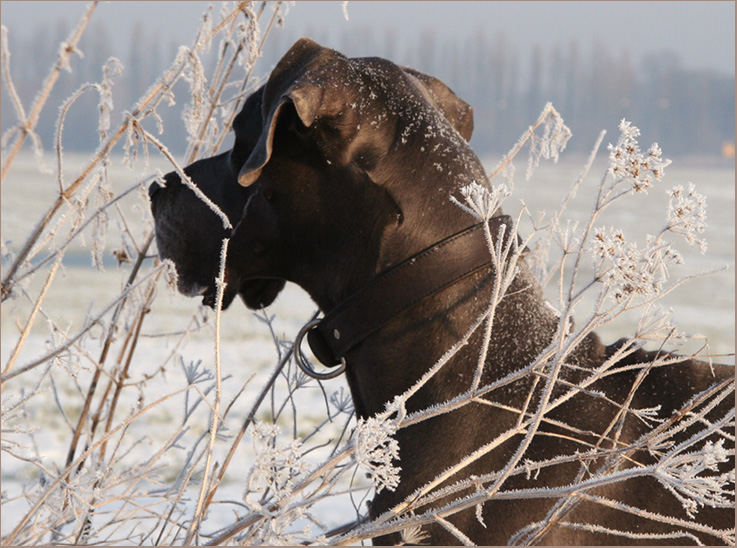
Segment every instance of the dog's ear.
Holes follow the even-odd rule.
[[[275,130],[281,113],[286,108],[294,108],[302,124],[307,127],[312,126],[318,118],[326,122],[317,130],[331,133],[325,142],[349,144],[358,127],[358,115],[354,112],[345,112],[345,104],[350,104],[356,94],[356,77],[347,58],[336,51],[323,47],[311,40],[304,38],[296,42],[274,68],[263,90],[262,113],[263,125],[258,141],[238,173],[238,182],[244,186],[249,186],[258,178],[262,169],[271,157]]]
[[[304,38],[297,41],[276,65],[263,89],[261,109],[262,124],[258,139],[239,169],[238,182],[244,186],[249,186],[258,179],[263,168],[271,158],[276,129],[280,118],[290,109],[304,126],[328,163],[343,166],[354,160],[363,168],[369,170],[388,151],[397,136],[395,123],[406,96],[414,98],[413,109],[421,108],[420,104],[433,107],[468,141],[474,126],[471,107],[459,98],[441,81],[412,69],[403,69],[387,61],[375,58],[349,59],[337,51],[323,47],[311,40]]]
[[[418,71],[409,67],[401,67],[404,72],[419,80],[418,84],[423,90],[427,92],[428,99],[445,117],[463,137],[466,141],[470,140],[474,128],[473,113],[472,107],[467,103],[458,97],[448,86],[438,79]]]
[[[235,118],[233,122],[233,128],[235,139],[228,158],[232,173],[237,176],[241,168],[251,152],[255,147],[262,130],[263,125],[262,116],[262,103],[264,86],[261,86],[247,98],[240,112]]]

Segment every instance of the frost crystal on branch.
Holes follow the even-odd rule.
[[[280,447],[278,442],[279,430],[277,426],[264,423],[254,423],[253,438],[255,453],[258,457],[252,467],[249,482],[249,488],[253,488],[255,481],[257,485],[264,486],[280,498],[289,494],[294,486],[295,479],[303,474],[309,464],[302,459],[302,443],[299,439],[292,440],[288,445]]]
[[[543,110],[543,115],[546,115],[542,135],[538,136],[533,131],[530,137],[530,146],[526,179],[530,180],[533,170],[539,165],[540,159],[551,159],[557,163],[560,154],[565,148],[572,135],[571,131],[565,124],[561,116],[551,103],[548,103]]]
[[[714,442],[708,440],[702,449],[687,453],[683,453],[667,458],[657,471],[656,477],[681,503],[687,514],[693,519],[700,506],[723,507],[734,504],[734,493],[727,486],[735,481],[734,470],[718,474],[718,464],[729,462],[735,451],[724,449],[724,438]],[[713,475],[707,472],[717,472]]]
[[[373,416],[365,420],[358,419],[355,434],[355,454],[358,464],[367,470],[368,474],[378,493],[385,488],[392,491],[398,486],[400,467],[394,465],[392,461],[399,458],[399,443],[392,437],[396,432],[396,424],[386,420],[382,421]]]
[[[663,282],[668,276],[668,265],[682,263],[681,256],[667,244],[659,244],[650,235],[647,239],[647,246],[640,251],[636,243],[626,241],[621,230],[612,228],[606,229],[595,229],[591,252],[598,261],[597,269],[600,280],[614,290],[613,297],[616,302],[621,302],[634,295],[650,296],[659,293]]]
[[[459,189],[466,203],[465,204],[460,203],[455,197],[451,197],[451,201],[460,207],[469,214],[483,221],[488,221],[506,198],[510,195],[510,189],[504,184],[496,185],[491,190],[486,186],[479,184],[475,181]]]
[[[402,545],[421,545],[426,544],[429,539],[429,535],[424,531],[420,525],[414,525],[405,529],[400,532]]]
[[[609,144],[609,172],[614,178],[615,184],[621,182],[629,183],[636,192],[646,192],[654,180],[661,181],[664,169],[670,164],[670,160],[662,158],[662,151],[656,142],[651,146],[646,155],[642,155],[636,138],[640,135],[640,130],[623,118],[619,124],[620,136],[616,145]]]
[[[71,73],[72,71],[70,63],[72,54],[77,54],[80,58],[84,58],[83,52],[77,48],[75,44],[70,44],[66,42],[61,42],[59,47],[58,60],[58,64],[59,68]]]
[[[112,57],[108,59],[103,67],[103,78],[98,88],[100,97],[98,106],[99,110],[99,115],[98,130],[101,142],[106,138],[110,128],[110,114],[114,108],[112,92],[113,79],[122,73],[122,63],[116,58]]]
[[[244,47],[238,57],[238,64],[249,71],[260,55],[258,45],[261,40],[261,35],[260,28],[258,24],[258,17],[253,8],[252,3],[248,2],[243,10],[246,16],[246,23],[239,23],[237,29],[237,39],[239,44],[243,44]],[[277,5],[275,9],[279,10],[281,6]]]
[[[671,320],[673,312],[672,308],[666,309],[656,304],[650,306],[644,311],[639,320],[636,332],[637,338],[641,340],[649,340],[660,341],[667,339],[670,343],[678,345],[683,344],[687,339],[686,333],[674,325]]]
[[[668,230],[681,235],[691,245],[697,245],[703,254],[706,250],[707,245],[705,239],[698,239],[695,234],[703,232],[705,228],[706,210],[706,200],[704,196],[696,192],[695,185],[689,182],[686,190],[680,185],[674,186],[669,192],[668,215]]]
[[[92,237],[92,265],[99,270],[104,270],[103,265],[103,256],[106,246],[109,223],[109,217],[106,211],[100,211],[94,218]],[[94,196],[100,209],[107,202],[111,200],[115,195],[110,185],[104,165],[98,171],[95,181],[95,192]]]
[[[190,85],[191,102],[185,106],[182,115],[190,140],[197,141],[199,128],[202,123],[207,111],[207,99],[206,95],[207,87],[207,83],[202,62],[196,51],[190,50],[183,46],[181,46],[177,57],[177,61],[186,59],[181,77]]]

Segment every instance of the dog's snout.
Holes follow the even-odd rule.
[[[159,193],[160,190],[164,188],[171,188],[178,185],[181,181],[176,171],[171,171],[162,178],[155,179],[148,187],[148,196],[153,200],[154,196]]]
[[[157,181],[154,181],[149,185],[148,192],[150,199],[153,199],[156,194],[163,188],[161,184]]]
[[[156,194],[161,190],[165,188],[170,188],[177,185],[180,181],[179,175],[174,172],[169,172],[161,178],[157,178],[149,185],[148,192],[150,198],[153,199]]]

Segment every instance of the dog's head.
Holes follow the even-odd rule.
[[[401,223],[411,203],[400,187],[409,180],[420,184],[430,170],[433,178],[441,177],[443,157],[451,173],[454,163],[468,161],[451,148],[466,144],[474,127],[471,108],[438,79],[378,58],[351,59],[304,38],[295,43],[276,66],[266,84],[250,95],[233,124],[235,140],[231,151],[190,164],[184,170],[196,186],[226,214],[234,227],[226,264],[226,287],[223,306],[227,307],[238,294],[251,309],[266,306],[274,300],[288,278],[319,293],[336,278],[349,285],[378,264],[384,231]],[[204,296],[203,303],[213,306],[221,240],[227,234],[215,213],[173,172],[166,175],[163,184],[153,183],[149,190],[160,256],[175,262],[182,294]],[[327,267],[335,276],[323,276]]]
[[[176,266],[179,292],[189,296],[203,295],[203,304],[215,306],[215,281],[219,264],[219,256],[222,240],[227,234],[219,217],[189,188],[183,183],[179,174],[174,171],[166,174],[163,181],[151,183],[149,190],[157,243],[160,256],[172,260]],[[237,184],[231,164],[231,150],[216,156],[197,161],[184,168],[184,172],[199,189],[226,214],[233,226],[239,222],[252,191]],[[243,280],[226,270],[226,288],[222,304],[225,309],[238,294],[250,308],[260,308],[271,303],[283,287],[284,279],[267,278]],[[261,128],[261,90],[248,98],[238,119],[240,129],[238,139],[242,146],[253,146]]]

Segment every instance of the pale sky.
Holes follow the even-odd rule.
[[[317,2],[297,1],[284,21],[292,34],[307,35],[309,30],[319,30],[327,35],[324,45],[338,48],[337,38],[343,29],[368,26],[379,29],[389,25],[398,31],[399,40],[414,40],[422,30],[433,29],[439,38],[452,36],[463,37],[482,29],[492,36],[502,30],[525,58],[528,49],[537,42],[544,48],[555,43],[564,44],[576,39],[584,50],[598,41],[615,53],[627,49],[635,59],[644,53],[671,50],[679,54],[686,68],[704,68],[734,74],[734,39],[735,17],[734,1],[634,2],[619,1],[537,2],[419,2],[350,2],[347,7],[349,21],[345,20],[341,2]],[[145,32],[160,32],[164,42],[189,43],[208,2],[140,1],[101,2],[94,16],[105,21],[107,28],[116,30],[110,37],[114,45],[127,48],[129,31],[136,20],[142,20]],[[65,19],[71,27],[85,8],[85,2],[3,0],[1,6],[2,23],[13,33],[26,34],[34,31],[35,23]],[[352,55],[372,55],[378,52],[360,50],[356,45],[356,51],[345,52]]]

